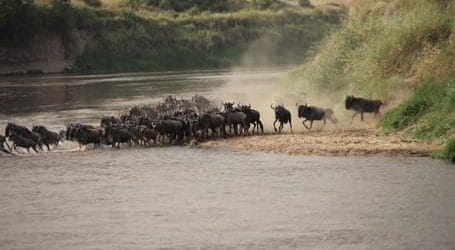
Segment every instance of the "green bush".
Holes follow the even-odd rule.
[[[386,132],[392,132],[402,130],[406,130],[408,134],[416,138],[430,140],[432,139],[443,138],[451,134],[455,133],[455,76],[447,80],[437,80],[433,78],[426,79],[418,88],[410,99],[403,102],[398,106],[385,113],[383,118],[380,123],[383,128]]]
[[[35,6],[33,0],[2,0],[0,3],[0,44],[5,45],[24,45],[31,41],[34,35],[40,32],[42,27],[41,16],[41,10]]]
[[[131,6],[138,6],[142,5],[156,7],[161,9],[177,11],[178,12],[186,11],[192,9],[196,9],[204,11],[206,10],[220,12],[225,11],[230,9],[234,4],[228,1],[224,0],[183,0],[185,1],[179,0],[129,0],[128,3]]]
[[[433,157],[440,159],[442,159],[452,162],[450,163],[455,163],[455,137],[450,137],[452,138],[449,138],[445,145],[439,150],[433,153]]]
[[[310,1],[311,0],[299,0],[298,3],[300,6],[305,7],[313,7]]]
[[[88,6],[95,7],[101,7],[102,5],[102,4],[101,0],[84,0],[82,1],[88,5]]]

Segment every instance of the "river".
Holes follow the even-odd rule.
[[[57,150],[53,152],[0,158],[0,249],[455,249],[455,169],[445,163],[427,158],[399,157],[333,157],[299,156],[171,146],[160,148],[133,148],[78,151]],[[100,115],[116,112],[125,106],[156,101],[164,95],[172,94],[181,97],[189,97],[197,93],[217,99],[232,96],[240,97],[245,89],[256,89],[256,98],[273,89],[273,84],[286,74],[286,69],[261,71],[216,71],[145,74],[131,74],[71,76],[8,77],[0,79],[0,127],[10,120],[26,125],[41,123],[55,129],[61,129],[66,122],[77,121],[96,123]]]

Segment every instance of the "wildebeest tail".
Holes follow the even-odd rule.
[[[264,133],[264,130],[262,122],[259,120],[257,121],[259,126],[260,126],[261,132],[262,133]]]
[[[326,115],[327,119],[328,119],[333,123],[337,123],[337,119],[334,115],[334,111],[331,109],[326,109]]]

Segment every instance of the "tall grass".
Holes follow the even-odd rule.
[[[92,41],[88,44],[84,53],[77,61],[75,70],[80,71],[152,70],[205,67],[217,67],[241,64],[246,55],[252,55],[256,58],[264,58],[261,63],[272,65],[277,64],[288,64],[300,61],[314,42],[321,40],[336,23],[335,21],[326,21],[326,15],[341,15],[341,10],[337,13],[325,13],[315,10],[294,10],[290,9],[274,10],[264,10],[246,9],[240,11],[224,13],[214,13],[206,12],[195,15],[187,13],[174,13],[166,12],[125,10],[114,14],[108,12],[103,15],[98,15],[95,25],[91,25]]]
[[[410,1],[400,0],[388,4],[392,6],[402,5],[395,12],[389,11],[384,14],[379,15],[375,12],[366,15],[363,11],[357,11],[362,14],[350,16],[341,29],[334,33],[322,44],[313,60],[309,62],[293,73],[296,81],[300,81],[309,91],[330,92],[342,90],[347,93],[386,98],[391,81],[384,79],[405,79],[416,76],[422,79],[428,75],[447,76],[454,68],[440,63],[435,67],[430,65],[443,57],[444,64],[453,62],[453,48],[455,15],[453,15],[454,7],[441,8],[436,1]],[[444,68],[443,72],[435,70],[432,68]]]
[[[323,42],[315,53],[313,59],[293,71],[290,77],[304,92],[331,95],[336,92],[334,98],[340,101],[346,94],[352,94],[383,99],[386,103],[394,105],[392,100],[405,98],[404,102],[386,113],[380,124],[386,132],[405,131],[412,137],[428,140],[441,140],[447,142],[446,150],[453,150],[453,139],[449,140],[455,133],[455,14],[455,3],[451,1],[429,0],[403,0],[381,1],[364,0],[366,1],[352,1],[350,15],[341,28],[332,34]],[[409,99],[399,95],[403,89],[410,93]]]

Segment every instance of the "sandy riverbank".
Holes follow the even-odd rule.
[[[245,150],[269,152],[297,155],[363,155],[400,156],[428,156],[441,145],[438,143],[427,143],[410,139],[398,134],[386,135],[374,129],[348,129],[346,130],[333,130],[309,131],[301,133],[275,135],[277,134],[268,134],[257,136],[238,137],[226,139],[215,140],[202,143],[198,146],[205,148],[225,148],[237,150]]]

